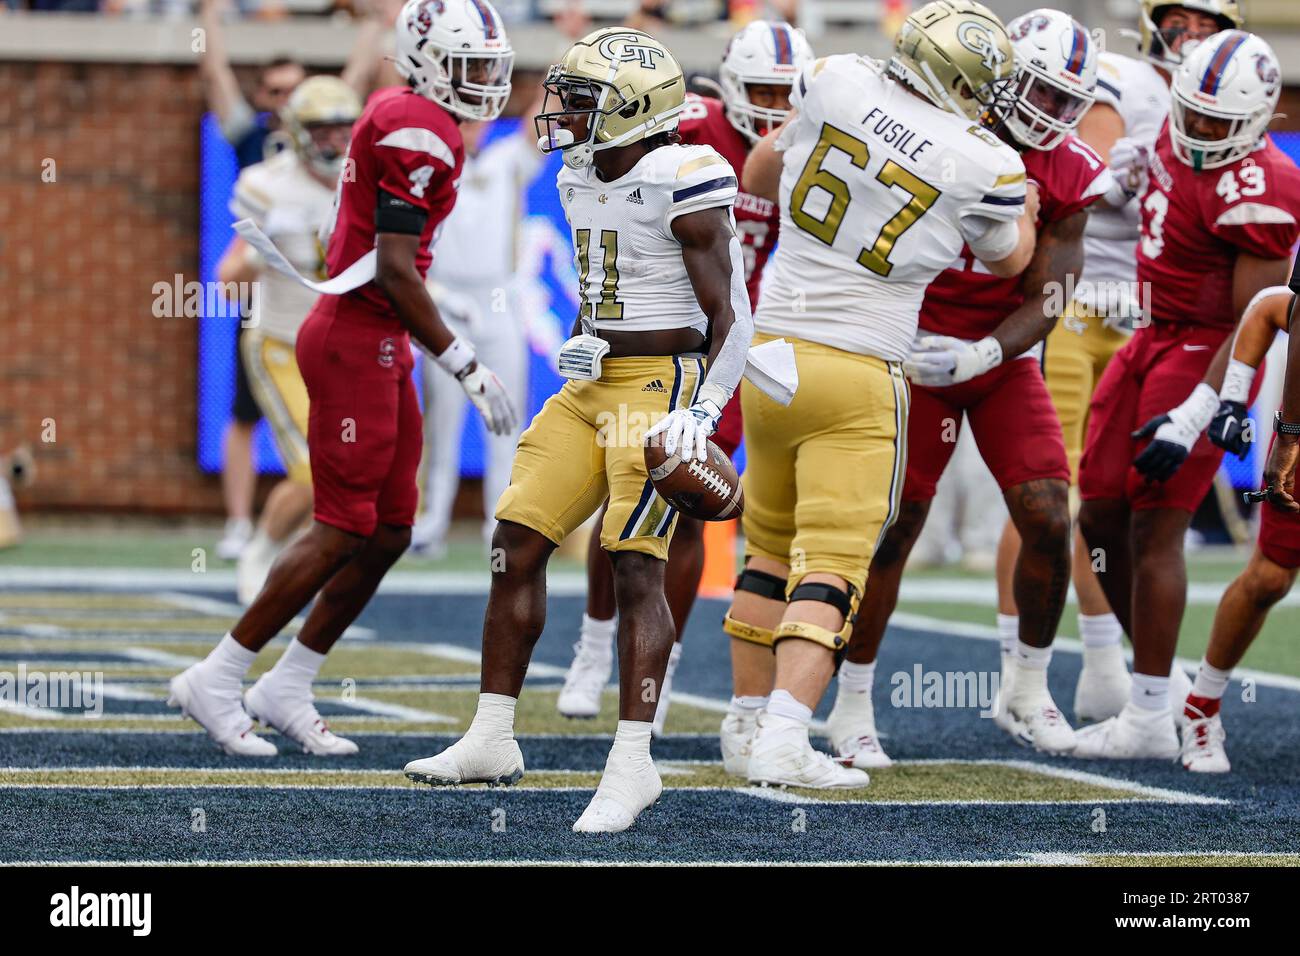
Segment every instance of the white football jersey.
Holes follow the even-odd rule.
[[[1024,212],[1026,173],[1019,153],[976,124],[930,104],[885,75],[882,63],[851,54],[817,60],[796,82],[791,101],[798,113],[777,144],[785,149],[780,186],[781,235],[755,317],[756,329],[768,334],[790,336],[892,361],[904,360],[911,348],[926,287],[963,249],[962,219],[1014,221]]]
[[[1120,210],[1097,204],[1090,212],[1084,234],[1084,269],[1075,297],[1085,304],[1104,313],[1120,315],[1129,314],[1136,306],[1131,299],[1136,283],[1136,246],[1140,230],[1140,202],[1135,198]],[[1108,105],[1118,112],[1124,124],[1124,135],[1154,149],[1155,140],[1170,110],[1170,94],[1167,83],[1149,62],[1110,52],[1103,52],[1100,57],[1095,103]]]
[[[699,306],[684,263],[680,244],[670,226],[679,215],[713,207],[731,208],[737,193],[737,177],[729,163],[710,147],[701,145],[669,145],[650,151],[622,178],[609,182],[600,180],[593,165],[577,171],[564,167],[556,178],[560,196],[572,233],[582,303],[581,312],[598,329],[613,331],[644,331],[690,327],[707,334],[708,320]]]
[[[325,250],[318,238],[318,231],[331,214],[334,191],[310,174],[293,150],[285,150],[264,161],[245,168],[239,175],[230,204],[231,210],[238,219],[249,218],[266,234],[299,272],[309,277],[324,278]],[[252,323],[267,335],[289,343],[295,342],[299,327],[316,301],[317,294],[275,269],[265,268],[260,275],[252,301]]]

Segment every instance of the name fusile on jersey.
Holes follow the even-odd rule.
[[[895,120],[877,107],[872,109],[864,118],[862,122],[864,126],[870,125],[873,131],[883,142],[897,150],[911,160],[916,161],[920,153],[928,146],[932,145],[931,141],[912,130],[903,123]],[[914,146],[914,140],[921,140]]]

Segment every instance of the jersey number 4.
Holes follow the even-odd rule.
[[[617,263],[618,249],[618,232],[603,229],[600,234],[600,246],[603,252],[602,269],[604,275],[599,300],[594,303],[594,319],[598,321],[621,320],[624,316],[624,307],[617,297],[619,274]],[[591,229],[578,229],[576,234],[577,260],[579,271],[579,283],[582,299],[580,317],[593,319],[593,303],[588,297],[587,291],[590,272],[590,251]]]
[[[792,219],[797,226],[829,246],[834,244],[851,201],[849,184],[822,167],[830,151],[834,149],[846,154],[855,168],[866,169],[870,156],[868,144],[844,131],[824,123],[820,136],[793,190],[790,203]],[[891,191],[896,187],[909,195],[907,203],[882,226],[871,246],[863,248],[857,258],[858,263],[880,276],[888,276],[894,266],[888,259],[897,241],[940,197],[941,192],[891,160],[887,160],[874,178]],[[805,204],[813,188],[819,188],[830,195],[830,204],[823,218],[818,218],[805,209]]]

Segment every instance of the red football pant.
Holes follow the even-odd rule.
[[[300,329],[296,345],[297,360],[310,398],[308,441],[314,493],[314,517],[319,521],[361,536],[370,536],[378,524],[411,526],[418,503],[417,472],[422,450],[422,425],[416,392],[411,376],[414,364],[407,332],[395,330],[391,319],[358,308],[339,296],[322,296]]]
[[[1109,363],[1097,387],[1090,406],[1088,431],[1079,470],[1079,486],[1082,499],[1126,499],[1134,510],[1169,508],[1195,512],[1211,486],[1224,452],[1202,435],[1181,467],[1166,483],[1150,482],[1133,467],[1133,461],[1151,439],[1134,440],[1129,435],[1151,419],[1181,404],[1202,380],[1217,351],[1233,330],[1193,325],[1174,325],[1162,323],[1140,329]],[[1260,383],[1258,377],[1250,399]]]
[[[1027,481],[1045,479],[1069,481],[1070,473],[1061,426],[1036,360],[1018,357],[964,383],[937,388],[912,384],[908,429],[907,468],[903,494],[904,500],[929,500],[935,496],[937,484],[953,453],[964,414],[968,419],[982,457],[1003,491]]]

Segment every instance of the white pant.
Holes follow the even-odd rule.
[[[485,540],[490,540],[496,523],[493,515],[497,501],[508,485],[512,460],[527,414],[528,346],[523,324],[514,310],[514,298],[505,292],[508,281],[492,285],[448,287],[450,302],[437,301],[444,319],[456,334],[472,343],[477,359],[499,377],[516,409],[519,424],[513,433],[501,436],[488,434],[483,483],[485,521],[483,531]],[[444,543],[460,477],[461,437],[468,401],[460,384],[426,356],[424,372],[425,412],[425,510],[414,531],[417,543]]]

